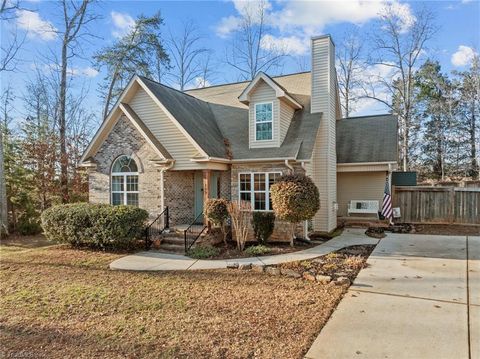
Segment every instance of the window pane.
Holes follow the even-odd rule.
[[[251,178],[250,174],[241,174],[240,177],[240,191],[250,191],[251,189]]]
[[[265,174],[261,173],[262,174],[254,174],[254,191],[265,191]]]
[[[116,159],[112,167],[112,172],[116,173],[121,172],[137,172],[138,170],[136,163],[131,157],[123,155]]]
[[[251,200],[251,193],[249,192],[242,192],[244,193],[240,193],[240,200],[245,201],[246,201],[250,202]]]
[[[124,190],[123,185],[123,176],[112,176],[112,191],[122,191]]]
[[[255,118],[257,123],[260,122],[265,122],[272,121],[272,105],[273,104],[270,103],[266,104],[257,104],[255,107]]]
[[[119,205],[123,204],[122,197],[123,199],[123,194],[121,193],[112,193],[112,204],[115,205]]]
[[[272,124],[271,122],[268,122],[264,123],[257,123],[256,126],[256,140],[271,140],[272,138]]]
[[[138,176],[136,175],[128,175],[130,176],[126,176],[126,190],[129,191],[138,191]]]
[[[138,193],[127,193],[127,205],[139,206],[138,205]]]
[[[254,194],[254,209],[257,210],[264,210],[266,209],[265,204],[265,193],[261,192],[259,192]]]

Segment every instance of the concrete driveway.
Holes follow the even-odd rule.
[[[447,359],[480,358],[480,237],[391,234],[381,241],[368,260],[369,267],[361,271],[355,281],[306,355],[307,359],[322,358],[398,358]]]

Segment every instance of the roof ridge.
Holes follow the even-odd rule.
[[[388,116],[395,116],[394,114],[386,113],[385,114],[381,114],[367,115],[358,116],[346,117],[339,119],[342,120],[354,119],[361,118],[379,117]]]
[[[201,90],[218,87],[233,85],[245,83],[248,83],[254,80],[245,80],[243,81],[239,81],[226,83],[213,85],[199,88],[195,88],[184,91],[192,91]],[[280,78],[302,74],[310,73],[312,71],[300,71],[302,72],[297,72],[288,74],[275,76],[271,76],[267,74],[264,72],[266,75],[272,79]]]
[[[166,85],[162,83],[151,79],[144,76],[138,75],[137,76],[139,77],[155,84],[177,92],[186,96],[190,97],[194,99],[208,104],[208,102],[200,99],[185,92],[170,86]]]

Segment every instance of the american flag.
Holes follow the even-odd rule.
[[[386,180],[382,207],[382,211],[381,213],[384,218],[388,218],[390,222],[390,224],[393,224],[392,217],[393,217],[392,202],[391,196],[390,194],[389,177],[387,173]]]

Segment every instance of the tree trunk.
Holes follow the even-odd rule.
[[[470,169],[469,173],[472,179],[477,179],[479,175],[479,168],[476,157],[476,125],[475,108],[475,104],[472,100],[472,107],[469,132],[470,136]]]
[[[60,184],[63,203],[67,203],[69,198],[68,187],[68,159],[66,147],[66,98],[67,76],[67,67],[68,63],[67,56],[67,39],[65,34],[62,46],[61,61],[61,74],[59,100],[59,124],[60,146],[60,161],[61,167]]]
[[[3,145],[3,134],[0,129],[0,238],[3,232],[7,232],[8,228],[7,205],[6,186],[4,172],[4,168]]]

